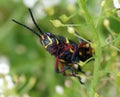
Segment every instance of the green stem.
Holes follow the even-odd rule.
[[[73,26],[71,27],[80,26],[84,26],[80,24],[63,24],[60,26],[64,27]]]
[[[96,28],[93,20],[93,19],[87,9],[85,4],[84,0],[78,0],[78,3],[80,7],[83,11],[84,12],[84,16],[89,27],[93,35],[94,44],[95,44],[94,48],[95,52],[95,58],[94,67],[93,78],[91,84],[89,95],[89,97],[94,97],[95,94],[97,90],[98,79],[99,75],[98,77],[99,73],[100,62],[101,54],[101,48],[99,34],[97,28],[97,26]]]
[[[83,37],[76,34],[74,34],[75,36],[87,42],[87,43],[91,44],[93,43],[89,41],[84,38]]]
[[[69,20],[75,16],[77,15],[78,11],[76,11],[76,12],[68,17],[68,21]]]

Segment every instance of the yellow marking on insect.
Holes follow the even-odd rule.
[[[69,44],[69,42],[68,38],[64,38],[66,39],[66,43]]]
[[[56,39],[57,44],[59,44],[59,41]]]
[[[70,52],[73,53],[74,52],[70,47]]]
[[[66,62],[62,59],[60,59],[60,62]]]
[[[82,56],[82,52],[78,52],[80,53],[78,54]]]
[[[41,41],[43,45],[44,45],[43,41]]]
[[[84,45],[88,48],[89,48],[89,44]]]
[[[41,34],[41,38],[44,40],[44,36],[42,35]]]
[[[47,36],[49,41],[51,41],[44,47],[46,48],[50,45],[52,44],[52,39],[48,36]]]
[[[69,63],[69,64],[67,65],[72,66],[74,65]]]

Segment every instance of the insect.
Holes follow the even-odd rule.
[[[62,36],[55,35],[49,32],[44,32],[43,34],[43,32],[38,25],[35,20],[32,13],[31,9],[28,9],[33,22],[39,33],[38,33],[29,27],[19,22],[14,19],[12,20],[16,23],[24,27],[29,30],[37,36],[39,37],[40,41],[40,42],[44,47],[51,55],[55,56],[55,70],[57,73],[61,73],[65,76],[73,76],[78,78],[81,84],[82,83],[83,83],[80,76],[76,75],[78,74],[78,72],[84,73],[81,68],[79,64],[78,64],[80,61],[85,62],[85,61],[93,56],[93,54],[92,50],[93,50],[90,44],[85,41],[84,41],[81,39],[79,39],[79,43],[78,44]],[[68,71],[70,72],[67,72]]]

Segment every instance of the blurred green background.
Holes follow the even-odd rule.
[[[67,29],[70,24],[76,24],[75,28],[79,33],[84,38],[92,41],[92,32],[90,32],[87,24],[85,23],[84,14],[78,5],[77,0],[20,0],[0,0],[0,57],[6,57],[10,64],[10,73],[7,75],[10,75],[14,83],[14,86],[11,90],[7,89],[0,94],[6,95],[0,97],[89,97],[90,81],[91,83],[92,74],[88,77],[87,81],[85,85],[81,85],[77,79],[62,76],[61,74],[56,74],[54,68],[54,64],[55,58],[48,53],[40,43],[38,38],[32,33],[26,29],[12,22],[12,18],[24,24],[27,25],[33,29],[36,29],[32,22],[28,11],[28,7],[30,7],[37,22],[41,29],[45,32],[51,32],[54,34],[65,36],[74,41],[77,41],[77,38],[73,34],[68,33]],[[110,44],[106,46],[101,49],[103,53],[102,55],[101,62],[99,82],[97,89],[100,96],[99,97],[120,97],[120,53],[119,55],[120,49],[120,40],[119,36],[120,30],[120,18],[117,14],[117,10],[113,6],[112,0],[103,0],[106,1],[102,10],[101,5],[102,0],[85,0],[89,11],[94,19],[95,23],[97,23],[98,18],[102,18],[99,31],[100,29],[100,35],[101,43],[104,47],[106,39],[110,42],[115,39],[116,39],[111,46],[111,42]],[[61,21],[65,26],[55,27],[49,20],[55,21],[56,19]],[[92,73],[93,67],[94,62],[87,64],[87,71]],[[103,16],[99,17],[101,10],[103,11],[102,15]],[[98,97],[97,94],[95,97]]]

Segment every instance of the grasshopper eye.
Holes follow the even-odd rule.
[[[53,37],[55,36],[51,33],[49,32],[44,33],[47,35],[45,36],[48,36],[52,38]]]
[[[49,44],[50,42],[47,38],[46,40],[45,38],[44,43],[45,46]]]
[[[46,34],[49,36],[51,36],[51,33],[47,32]]]

